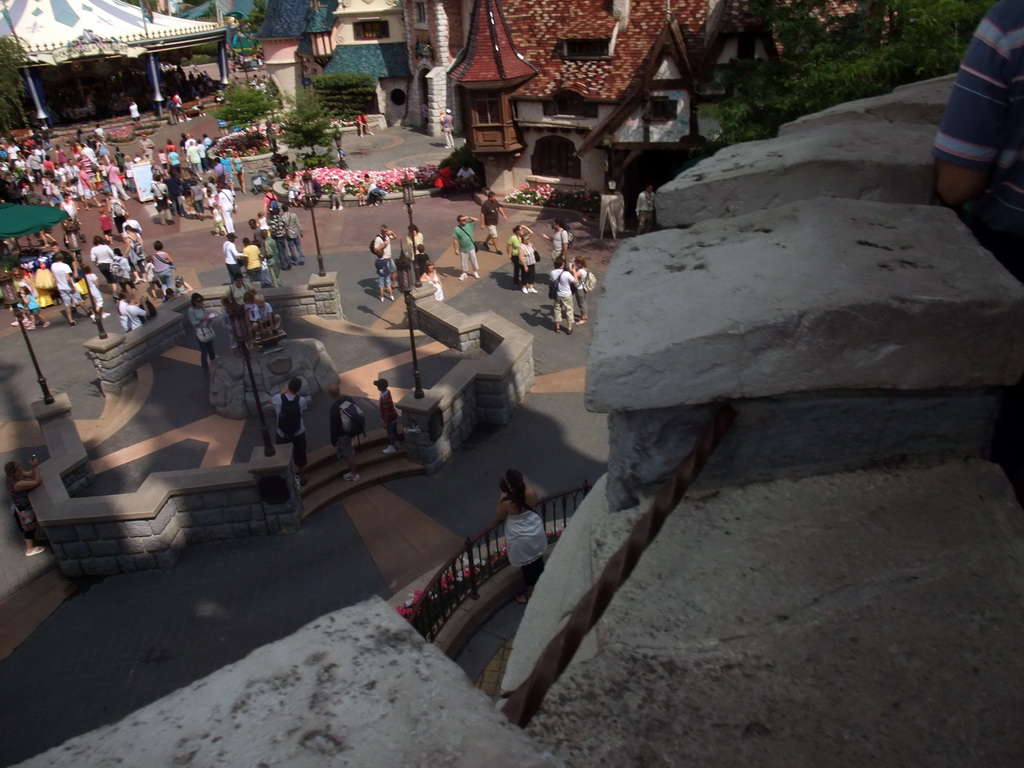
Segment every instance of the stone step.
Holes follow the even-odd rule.
[[[308,457],[307,468],[309,479],[302,493],[307,494],[331,482],[347,471],[347,463],[337,457],[335,450],[332,446],[326,446],[326,450],[322,448],[310,453]],[[406,459],[406,452],[403,447],[391,454],[382,453],[383,447],[388,443],[383,433],[380,438],[365,442],[356,450],[355,459],[358,470],[361,474],[370,467],[397,459]]]
[[[400,453],[380,456],[384,461],[375,461],[367,466],[359,465],[360,480],[354,482],[343,480],[342,475],[346,466],[339,461],[335,466],[335,473],[313,489],[312,482],[302,490],[303,506],[302,520],[307,519],[326,506],[351,494],[388,481],[424,473],[424,466],[408,460]]]

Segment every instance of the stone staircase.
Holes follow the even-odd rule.
[[[357,442],[355,458],[360,479],[353,482],[344,480],[342,476],[347,470],[347,463],[337,457],[334,447],[328,445],[310,452],[308,459],[309,481],[302,491],[303,508],[302,519],[307,519],[325,507],[351,494],[394,479],[425,473],[424,466],[407,459],[405,447],[389,455],[381,452],[387,444],[386,432],[381,429],[369,432]]]

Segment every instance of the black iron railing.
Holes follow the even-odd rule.
[[[400,607],[399,611],[407,618],[426,640],[433,642],[449,619],[467,599],[478,599],[480,587],[509,565],[505,549],[504,523],[496,522],[485,529],[475,537],[466,539],[463,549],[449,560],[421,592],[417,593],[412,604]],[[585,482],[581,487],[543,498],[534,509],[542,518],[549,543],[555,541],[560,537],[568,522],[591,488],[589,483]]]

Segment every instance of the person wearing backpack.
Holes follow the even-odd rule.
[[[302,413],[308,408],[310,398],[299,395],[303,381],[297,377],[291,379],[282,391],[271,398],[277,417],[277,437],[276,441],[277,445],[289,444],[293,445],[293,463],[295,464],[300,485],[306,485],[309,476],[305,468],[307,464],[306,437]]]
[[[567,229],[563,220],[555,218],[552,222],[553,235],[541,234],[544,238],[552,243],[552,258],[556,260],[561,257],[566,264],[570,262],[569,251],[574,239]]]
[[[287,241],[287,223],[282,214],[280,205],[276,200],[271,203],[268,218],[268,224],[271,237],[274,243],[280,270],[290,270],[292,265],[288,256]]]
[[[352,437],[365,434],[365,418],[361,409],[356,406],[352,398],[341,394],[339,383],[330,383],[327,389],[332,401],[329,411],[330,437],[331,443],[336,449],[338,457],[345,460],[349,471],[343,475],[343,479],[354,482],[360,479],[355,459],[355,450],[352,444]]]

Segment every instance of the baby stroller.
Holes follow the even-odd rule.
[[[263,194],[264,188],[268,181],[264,174],[265,172],[261,170],[257,170],[250,176],[251,190],[251,195],[258,196]]]
[[[383,203],[386,194],[385,190],[378,186],[369,191],[367,198],[367,205],[375,205]]]

